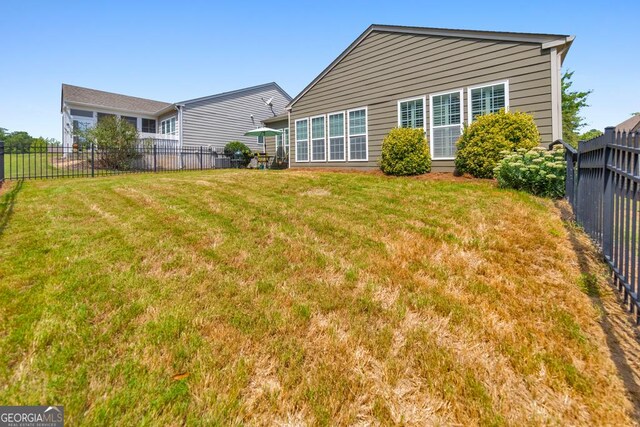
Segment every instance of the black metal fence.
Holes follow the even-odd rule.
[[[640,133],[616,132],[614,127],[605,128],[605,133],[600,137],[587,141],[581,141],[576,149],[562,142],[566,149],[567,170],[566,195],[573,208],[576,220],[600,247],[608,264],[611,268],[616,285],[623,294],[625,303],[631,312],[636,314],[636,321],[640,324],[640,303],[638,291],[639,222],[640,196]]]
[[[6,180],[41,179],[69,177],[90,177],[130,173],[215,169],[239,167],[243,160],[226,156],[206,147],[182,147],[174,140],[150,140],[140,140],[137,145],[128,149],[99,147],[91,144],[74,148],[59,146],[36,147],[18,144],[6,144],[0,140],[0,183]]]

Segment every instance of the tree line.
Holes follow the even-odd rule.
[[[44,152],[51,146],[59,146],[60,142],[54,138],[34,137],[25,131],[14,131],[10,132],[8,129],[0,127],[0,141],[4,141],[5,145],[5,152],[8,153]]]

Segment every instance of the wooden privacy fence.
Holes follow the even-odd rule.
[[[616,132],[614,127],[608,127],[600,137],[587,141],[580,141],[577,150],[560,140],[566,149],[567,170],[566,189],[566,197],[572,206],[577,222],[600,247],[612,271],[615,284],[623,294],[625,303],[631,312],[636,314],[636,322],[640,323],[640,304],[638,292],[638,263],[640,238],[638,230],[640,223],[638,218],[640,185],[640,133]]]

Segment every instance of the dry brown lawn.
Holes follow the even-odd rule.
[[[389,178],[374,174],[297,171],[214,171],[33,182],[4,191],[0,204],[0,400],[4,404],[62,404],[70,425],[549,425],[633,425],[638,397],[638,338],[606,281],[606,274],[587,238],[561,216],[565,205],[497,188],[489,180]]]

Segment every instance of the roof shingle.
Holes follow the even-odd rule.
[[[631,132],[640,131],[640,115],[635,115],[617,125],[615,128],[616,131],[625,132]]]
[[[65,84],[62,84],[62,101],[65,102],[85,104],[119,110],[142,113],[153,115],[171,106],[171,103],[157,101],[113,93],[92,89]]]

